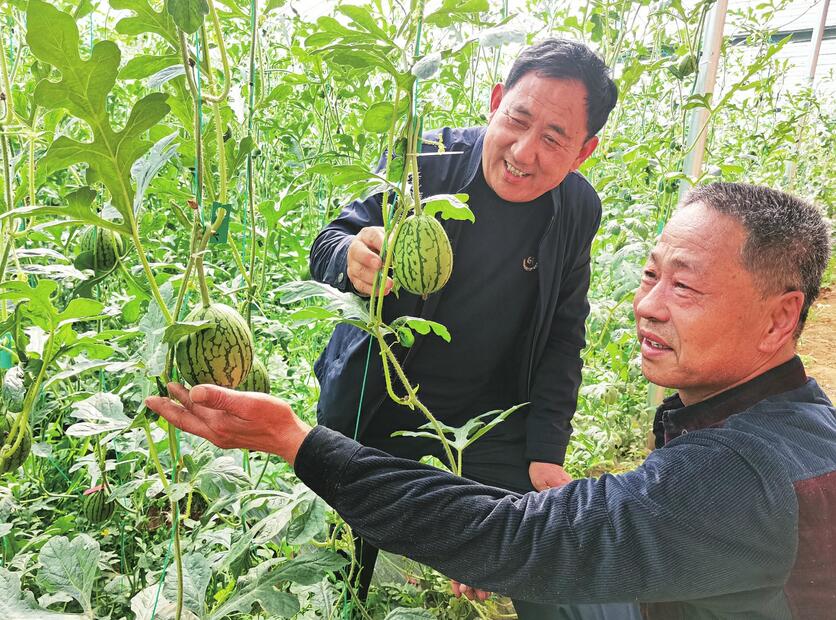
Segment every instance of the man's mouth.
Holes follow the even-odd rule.
[[[663,350],[670,349],[670,347],[646,337],[642,340],[649,346],[655,349]]]
[[[519,178],[530,176],[530,174],[526,173],[519,169],[515,167],[506,160],[504,161],[506,170],[512,175]]]

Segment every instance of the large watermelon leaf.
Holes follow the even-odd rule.
[[[100,41],[93,47],[89,60],[82,60],[79,53],[79,34],[75,19],[40,0],[30,0],[27,11],[27,42],[36,58],[57,68],[61,73],[61,81],[40,80],[34,92],[35,102],[47,109],[61,108],[88,124],[93,136],[92,142],[81,142],[63,135],[53,142],[40,164],[49,173],[79,162],[86,162],[110,190],[112,202],[127,223],[133,220],[131,211],[134,195],[130,174],[132,165],[152,147],[151,143],[140,137],[149,129],[157,124],[169,111],[165,93],[152,93],[136,102],[123,129],[117,132],[111,126],[105,98],[115,85],[121,55],[118,46],[111,41]]]
[[[110,0],[110,4],[113,9],[133,11],[134,15],[122,18],[115,26],[116,32],[126,35],[137,35],[145,33],[153,33],[159,35],[176,49],[178,45],[175,23],[166,9],[158,12],[153,9],[147,0]]]

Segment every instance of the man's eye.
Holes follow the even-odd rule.
[[[682,282],[678,281],[674,282],[674,287],[679,289],[686,290],[690,290],[689,286]]]
[[[544,135],[544,140],[548,145],[552,146],[556,146],[558,145],[558,141],[554,138],[552,136],[546,135],[545,137]]]
[[[523,122],[519,119],[514,117],[507,113],[506,112],[506,117],[509,121],[511,123],[518,126],[522,126]]]
[[[656,275],[654,271],[647,269],[643,271],[643,277],[646,279],[655,279]]]

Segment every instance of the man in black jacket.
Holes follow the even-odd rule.
[[[530,402],[464,452],[464,475],[481,482],[520,492],[556,487],[569,481],[562,466],[571,431],[581,373],[590,268],[590,245],[600,223],[601,207],[595,191],[576,170],[595,149],[599,132],[616,101],[616,89],[602,60],[582,44],[552,39],[526,49],[515,62],[506,81],[492,90],[488,128],[446,129],[426,135],[424,151],[433,152],[440,139],[448,154],[419,158],[422,195],[467,193],[476,222],[444,221],[454,252],[454,270],[446,287],[425,300],[402,291],[384,302],[384,320],[406,315],[439,321],[453,334],[450,344],[432,335],[420,339],[400,356],[410,382],[421,386],[421,401],[445,424],[456,427],[487,411]],[[321,386],[318,422],[394,455],[414,459],[430,454],[440,457],[439,444],[432,440],[391,436],[397,430],[414,430],[425,422],[420,414],[387,398],[377,346],[363,330],[340,324],[315,367]],[[368,296],[382,264],[379,254],[384,239],[380,195],[350,205],[319,234],[311,249],[311,272],[316,279],[346,291]],[[377,550],[362,546],[361,594],[368,585]],[[542,609],[528,617],[547,618]]]

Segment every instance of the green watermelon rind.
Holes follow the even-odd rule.
[[[441,289],[448,281],[453,269],[453,253],[449,239],[440,222],[433,217],[425,215],[413,215],[406,219],[401,226],[393,250],[393,268],[395,279],[400,286],[411,293],[425,297]]]
[[[252,367],[244,380],[236,389],[240,391],[259,392],[269,394],[271,393],[271,386],[268,371],[266,367],[260,359],[255,358]]]
[[[83,497],[83,515],[92,523],[100,523],[108,520],[114,513],[116,508],[116,504],[104,490],[100,490]]]
[[[116,265],[120,256],[124,253],[124,242],[119,234],[105,228],[89,226],[85,231],[82,238],[80,252],[90,254],[91,260],[90,267],[97,275],[110,272]]]
[[[198,306],[187,317],[187,321],[209,320],[213,322],[210,327],[181,338],[176,345],[175,356],[177,367],[183,380],[192,386],[200,384],[212,384],[234,389],[243,382],[252,367],[254,355],[252,334],[244,318],[234,309],[224,304],[214,303],[207,307]]]

